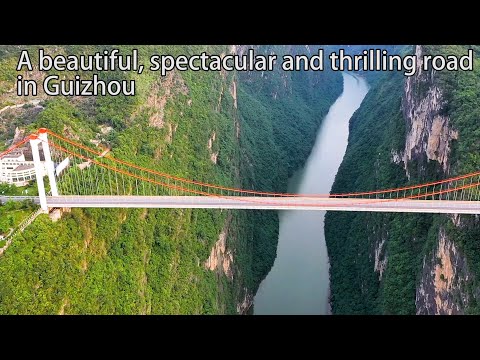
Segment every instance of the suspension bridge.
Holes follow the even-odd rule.
[[[41,129],[0,154],[0,160],[15,151],[29,147],[33,159],[39,196],[0,196],[0,202],[30,200],[39,205],[45,212],[50,208],[185,208],[284,210],[317,210],[440,213],[480,214],[480,172],[473,173],[433,182],[392,189],[377,190],[339,194],[292,194],[243,189],[218,185],[180,177],[154,170],[114,157],[109,149],[73,140],[46,129]],[[49,181],[46,187],[45,178]]]

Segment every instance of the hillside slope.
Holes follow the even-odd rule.
[[[254,293],[275,260],[278,225],[276,212],[221,211],[213,210],[74,209],[55,224],[45,215],[40,216],[10,247],[0,259],[0,314],[192,314],[245,313],[250,308]],[[314,141],[314,134],[330,105],[341,92],[341,75],[332,73],[273,73],[173,72],[164,78],[149,72],[140,75],[109,73],[102,76],[120,79],[134,77],[137,81],[137,97],[59,98],[16,98],[13,93],[15,60],[21,47],[0,47],[0,109],[13,104],[30,103],[22,107],[5,109],[0,115],[0,139],[10,143],[13,138],[17,141],[30,131],[43,126],[87,144],[98,143],[112,147],[115,156],[153,169],[196,180],[230,186],[279,191],[285,190],[288,176],[304,162]],[[188,54],[206,52],[218,54],[245,51],[246,46],[139,46],[139,51],[144,60],[153,53]],[[50,46],[45,49],[50,53],[90,53],[104,48],[92,46]],[[282,46],[260,46],[256,51],[285,53],[304,49]],[[41,78],[46,75],[34,69],[24,77]],[[133,46],[120,46],[121,51],[129,52]]]

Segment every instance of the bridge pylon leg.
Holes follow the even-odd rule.
[[[51,192],[52,196],[58,196],[58,190],[55,176],[54,171],[54,164],[51,157],[50,147],[49,147],[47,131],[46,129],[39,129],[39,138],[42,142],[42,146],[44,154],[45,160],[45,164],[49,180]]]
[[[34,164],[35,171],[41,209],[45,212],[48,212],[48,208],[46,199],[46,195],[44,183],[44,170],[40,159],[39,150],[38,146],[41,141],[39,139],[37,135],[30,135],[30,142]]]

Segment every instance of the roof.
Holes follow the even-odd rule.
[[[33,169],[34,167],[34,165],[20,165],[16,167],[13,171],[13,172],[17,172]]]
[[[15,152],[12,152],[1,157],[4,158],[17,158],[23,155],[23,152],[19,151]]]

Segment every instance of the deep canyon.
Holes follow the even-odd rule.
[[[39,216],[0,257],[0,313],[5,314],[326,314],[480,314],[480,241],[480,219],[475,216],[315,212],[233,211],[178,209],[73,209],[54,222],[46,215]],[[330,71],[248,71],[170,72],[164,77],[147,70],[142,75],[117,71],[98,74],[101,80],[135,81],[137,96],[51,97],[40,91],[37,97],[15,95],[16,61],[24,46],[0,46],[0,139],[6,147],[21,140],[30,132],[43,126],[86,145],[110,147],[114,156],[160,171],[203,182],[260,191],[317,193],[363,191],[422,183],[477,171],[480,167],[479,125],[480,111],[480,48],[476,46],[388,46],[388,51],[420,57],[425,54],[462,55],[471,47],[474,54],[474,71],[442,72],[418,69],[411,78],[399,72],[346,74]],[[139,61],[145,62],[154,54],[187,54],[243,55],[252,49],[264,55],[318,54],[318,46],[248,45],[120,46],[119,50],[127,54],[138,48]],[[106,46],[44,46],[46,54],[88,54],[113,48]],[[15,210],[1,210],[0,231],[7,231]],[[47,74],[36,68],[21,73],[25,79],[43,80]],[[347,53],[359,54],[366,46],[345,46]],[[342,46],[322,46],[326,53]],[[26,46],[31,53],[38,52],[39,46]],[[76,74],[65,72],[66,80],[72,80]],[[16,191],[5,186],[1,191]]]

